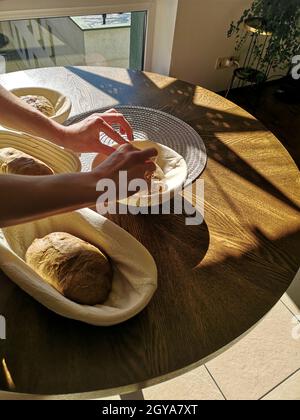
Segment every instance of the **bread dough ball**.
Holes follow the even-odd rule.
[[[41,239],[36,239],[28,249],[26,253],[26,263],[34,270],[47,282],[67,298],[80,304],[87,305],[93,305],[100,304],[106,301],[111,290],[112,284],[112,267],[106,255],[94,246],[70,234],[61,232],[54,232]]]
[[[55,115],[55,109],[51,102],[45,97],[44,96],[34,95],[28,95],[24,96],[21,96],[20,99],[21,99],[29,105],[30,105],[48,117],[51,117]]]
[[[54,171],[47,165],[41,161],[23,152],[13,148],[4,148],[0,150],[0,173],[10,174],[27,175],[53,175]]]

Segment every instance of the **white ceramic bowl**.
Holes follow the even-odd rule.
[[[0,148],[4,148],[11,147],[28,154],[46,163],[56,174],[65,173],[80,172],[81,168],[81,164],[79,159],[73,152],[58,146],[46,140],[25,134],[6,130],[0,130]]]
[[[55,110],[55,115],[50,118],[61,124],[65,122],[69,116],[72,107],[71,100],[62,93],[58,91],[52,89],[39,87],[25,87],[21,88],[12,89],[11,92],[15,95],[19,97],[29,95],[34,95],[43,96],[47,98],[52,104]]]

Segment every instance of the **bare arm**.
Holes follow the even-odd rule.
[[[120,144],[126,143],[122,136],[112,128],[112,124],[116,124],[120,126],[121,134],[127,134],[128,139],[132,140],[133,136],[131,127],[124,117],[114,109],[102,114],[95,114],[80,122],[71,126],[66,127],[45,116],[40,112],[24,102],[13,94],[0,85],[0,124],[12,129],[23,132],[46,139],[61,146],[69,148],[77,152],[99,152],[109,154],[111,150],[99,142],[99,136],[101,131]]]
[[[0,175],[0,194],[3,199],[1,200],[0,219],[0,228],[27,222],[35,219],[70,211],[91,205],[96,199],[96,178],[90,173],[77,173],[75,174],[69,174],[50,176],[37,176],[37,177],[13,175]]]
[[[10,128],[30,134],[48,139],[52,139],[53,142],[60,144],[64,134],[62,126],[54,121],[48,118],[38,111],[15,96],[0,85],[0,123]]]
[[[139,178],[143,178],[146,171],[155,171],[155,164],[148,160],[157,154],[156,149],[148,149],[140,152],[128,143],[120,148],[93,171],[88,173],[80,173],[45,176],[0,175],[0,195],[1,199],[0,214],[0,228],[27,222],[52,215],[66,212],[85,207],[94,205],[100,193],[96,191],[97,182],[101,179],[106,178],[113,179],[118,186],[118,179],[119,171],[127,171],[128,175],[128,180]]]

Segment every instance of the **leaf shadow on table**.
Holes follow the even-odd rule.
[[[128,69],[128,76],[131,80],[131,84],[120,82],[77,67],[67,67],[68,70],[99,90],[111,97],[113,106],[116,100],[119,105],[135,105],[151,107],[162,110],[182,119],[193,127],[203,138],[209,159],[213,160],[284,203],[295,210],[300,211],[300,206],[287,196],[276,186],[244,159],[230,148],[219,138],[217,134],[230,134],[239,133],[247,141],[246,135],[251,136],[251,132],[268,132],[266,128],[258,121],[245,112],[241,115],[231,112],[237,106],[227,100],[228,108],[223,110],[220,105],[225,99],[214,94],[215,108],[211,105],[211,100],[207,102],[209,106],[197,105],[195,99],[198,94],[204,104],[209,93],[203,88],[199,93],[196,86],[179,80],[173,79],[163,87],[159,87],[159,81],[155,83],[155,75],[148,74]]]

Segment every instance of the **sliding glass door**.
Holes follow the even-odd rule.
[[[4,21],[0,22],[0,72],[2,73],[34,68],[57,66],[91,65],[130,68],[142,70],[144,62],[145,40],[147,17],[147,11],[139,11],[137,12],[104,13],[92,15],[36,18]]]

